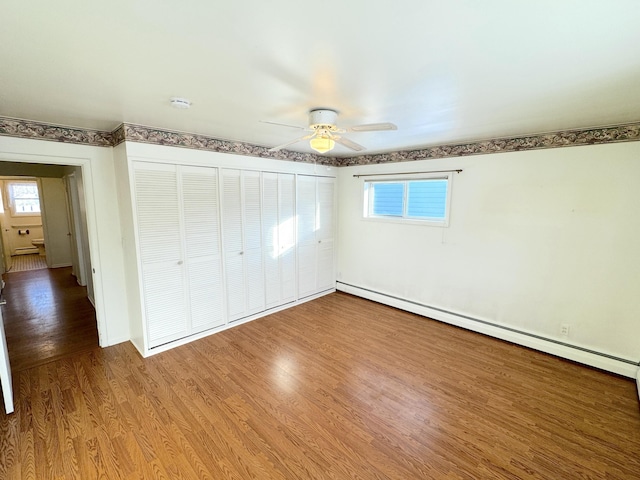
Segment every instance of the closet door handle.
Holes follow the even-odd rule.
[[[177,265],[182,265],[184,263],[183,260],[179,260],[177,263]]]
[[[245,252],[241,251],[240,250],[239,255],[243,255],[244,253]]]

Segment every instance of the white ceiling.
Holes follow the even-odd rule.
[[[209,0],[114,0],[98,2],[83,0],[1,0],[0,11],[0,116],[110,131],[123,122],[208,135],[223,139],[273,147],[301,135],[300,130],[266,124],[260,120],[306,126],[308,110],[317,106],[338,109],[340,126],[389,121],[398,125],[399,131],[350,133],[348,137],[376,153],[493,138],[640,121],[640,1],[636,0],[366,0],[307,2],[292,0],[213,1]],[[169,107],[169,97],[182,96],[192,100],[192,108],[184,111]],[[349,157],[352,152],[338,145],[332,154]],[[296,144],[291,150],[310,151],[306,144]]]

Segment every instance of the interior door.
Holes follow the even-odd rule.
[[[191,315],[191,334],[223,325],[225,321],[223,302],[222,262],[221,258],[217,168],[189,167],[185,166],[180,169],[181,174],[186,254],[186,265]]]
[[[244,278],[244,262],[242,212],[241,189],[241,175],[239,170],[224,169],[222,173],[222,212],[223,236],[227,293],[227,311],[229,320],[233,321],[242,317],[246,309],[246,294]]]
[[[227,293],[227,307],[229,320],[234,321],[264,310],[265,306],[264,275],[262,253],[262,224],[261,172],[224,169],[222,173],[222,217]]]
[[[0,382],[2,389],[5,407],[5,412],[8,414],[14,412],[12,385],[11,371],[7,347],[1,306],[0,307]],[[0,306],[6,303],[0,294]]]
[[[185,284],[185,273],[181,229],[182,219],[180,210],[179,191],[176,168],[172,165],[136,163],[134,169],[136,210],[142,269],[142,278],[144,305],[146,316],[148,345],[152,348],[186,336],[188,332],[188,322],[189,312]]]
[[[318,227],[317,222],[317,183],[315,177],[299,175],[297,181],[297,200],[298,262],[298,294],[299,298],[303,298],[317,292],[317,247],[316,232]]]
[[[261,173],[256,171],[243,171],[242,176],[243,182],[244,246],[245,278],[247,293],[247,315],[265,310],[265,285],[263,265],[262,224]]]
[[[82,241],[81,223],[79,199],[77,181],[74,172],[64,177],[67,196],[67,201],[69,225],[69,231],[71,235],[72,253],[73,271],[79,285],[86,286],[87,283],[86,278],[87,276],[85,268],[84,247]]]

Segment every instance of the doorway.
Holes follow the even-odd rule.
[[[93,305],[90,276],[85,273],[90,267],[89,262],[86,220],[83,216],[78,190],[82,188],[80,167],[4,162],[0,162],[0,173],[2,177],[5,212],[2,228],[2,246],[5,271],[3,278],[5,285],[3,293],[7,303],[3,309],[9,357],[13,370],[22,370],[90,348],[97,348],[99,344],[95,310]],[[27,219],[12,215],[14,206],[4,182],[8,178],[15,181],[35,181],[38,185],[40,209]],[[43,268],[18,271],[17,264],[22,263],[31,266],[37,260]]]

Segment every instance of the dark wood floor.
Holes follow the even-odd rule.
[[[3,275],[5,286],[3,293],[7,303],[3,308],[3,315],[10,361],[12,370],[16,372],[98,346],[97,326],[94,309],[87,297],[86,288],[78,285],[75,278],[71,273],[71,267],[51,269],[43,269],[8,273]]]
[[[632,381],[350,296],[336,293],[143,360],[129,343],[88,351],[16,374],[16,414],[0,417],[0,478],[215,479],[592,479],[638,479],[640,470],[640,412],[635,386]]]

